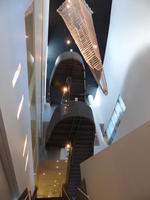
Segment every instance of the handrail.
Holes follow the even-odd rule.
[[[70,198],[66,190],[65,186],[63,186],[62,189],[65,194],[67,198],[67,200],[72,200],[71,197]]]
[[[78,188],[76,189],[88,200],[90,200],[90,198],[82,189]]]

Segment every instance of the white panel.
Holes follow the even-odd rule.
[[[26,52],[25,29],[24,10],[24,2],[19,0],[14,0],[12,1],[8,0],[0,1],[0,22],[1,26],[0,49],[0,71],[1,69],[0,78],[0,105],[2,112],[5,127],[14,168],[17,181],[19,188],[19,192],[22,193],[27,186],[33,191],[34,187],[33,172],[32,145],[31,141],[30,116],[29,104],[28,85],[27,71]],[[13,78],[19,64],[21,64],[21,71],[14,88],[12,86],[12,82]],[[22,96],[24,96],[24,100],[18,120],[17,119],[17,113],[20,101]],[[28,141],[26,149],[25,156],[22,155],[23,152],[24,142],[27,134],[28,136]],[[29,160],[26,173],[25,170],[25,161],[27,152],[29,152]]]
[[[121,95],[124,101],[127,108],[126,112],[121,123],[116,136],[116,140],[120,138],[144,123],[145,122],[150,119],[150,108],[149,104],[150,100],[150,94],[149,90],[150,80],[149,76],[150,72],[150,61],[149,57],[150,53],[150,9],[150,1],[146,0],[113,0],[109,32],[105,56],[104,62],[104,66],[106,78],[108,84],[108,88],[109,92],[108,97],[103,95],[100,90],[96,91],[100,94],[101,100],[101,105],[93,110],[96,114],[98,123],[104,123],[106,128],[109,121],[117,100],[118,96]]]

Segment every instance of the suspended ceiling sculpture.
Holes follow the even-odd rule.
[[[97,40],[92,17],[93,12],[92,11],[86,3],[85,0],[65,0],[63,4],[57,10],[63,19],[73,38],[78,47],[82,54],[85,60],[89,66],[91,71],[92,72],[95,79],[105,95],[107,95],[108,94],[107,85],[103,69],[103,67],[100,54]]]

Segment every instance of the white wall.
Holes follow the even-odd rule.
[[[10,200],[11,198],[10,190],[9,187],[7,179],[2,165],[1,160],[0,161],[0,199],[5,200]]]
[[[108,85],[109,92],[108,96],[104,96],[98,89],[96,97],[93,103],[96,104],[93,109],[94,112],[97,118],[97,123],[104,123],[106,127],[110,118],[118,97],[120,93],[127,107],[126,112],[122,121],[115,139],[116,140],[120,138],[144,123],[150,119],[150,94],[149,90],[150,80],[149,74],[150,74],[150,14],[150,1],[146,0],[113,0],[110,24],[110,28],[108,38],[106,51],[104,63],[104,69]]]
[[[150,200],[150,155],[149,157],[150,147],[149,143],[150,139],[150,121],[145,124],[123,138],[113,144],[109,147],[97,154],[96,156],[89,159],[81,164],[81,172],[82,178],[84,178],[86,182],[87,191],[89,196],[90,196],[90,200],[136,200]]]
[[[27,72],[26,49],[25,32],[24,9],[24,2],[19,0],[2,0],[0,3],[0,30],[1,34],[0,41],[0,101],[0,107],[1,109],[7,136],[12,159],[20,194],[28,186],[33,192],[34,186],[33,171],[32,148],[31,140],[30,117],[29,103],[28,86]],[[12,80],[15,73],[17,69],[19,62],[21,65],[21,72],[15,87],[13,90],[12,86]],[[17,113],[19,105],[22,95],[24,95],[24,101],[22,109],[20,115],[20,117],[17,121]],[[27,147],[23,158],[23,149],[26,136],[28,137]],[[27,170],[25,173],[25,167],[26,157],[29,152],[29,160]]]

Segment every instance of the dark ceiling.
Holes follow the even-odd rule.
[[[63,0],[51,0],[50,3],[50,8],[49,29],[49,35],[48,42],[49,40],[48,52],[47,83],[47,101],[48,99],[49,85],[49,81],[53,67],[58,56],[62,53],[71,49],[80,53],[71,36],[64,22],[57,12],[57,8],[65,1]],[[93,11],[94,11],[93,18],[94,23],[98,42],[102,59],[102,62],[104,59],[105,51],[108,33],[109,27],[110,16],[112,0],[86,0],[86,1]],[[87,94],[96,91],[97,85],[86,63],[85,62],[86,74]],[[68,47],[65,42],[67,38],[71,39],[71,43]]]

